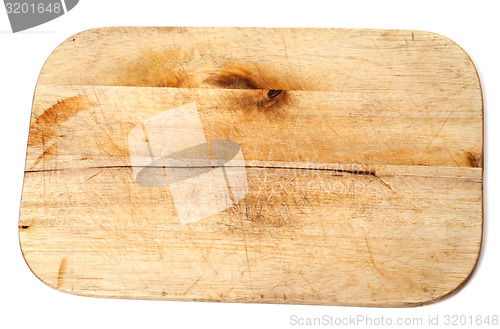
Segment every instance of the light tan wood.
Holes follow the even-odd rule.
[[[469,278],[478,257],[482,233],[482,198],[483,120],[480,84],[473,63],[460,47],[444,37],[429,32],[331,29],[194,28],[104,28],[85,31],[66,40],[51,54],[41,72],[34,96],[19,226],[22,251],[30,268],[43,282],[61,291],[88,296],[157,299],[380,306],[406,306],[426,304],[451,294]],[[206,140],[231,140],[241,146],[248,190],[244,199],[217,214],[185,225],[180,222],[171,186],[142,187],[133,168],[131,130],[142,125],[149,134],[148,118],[188,104],[195,105]]]

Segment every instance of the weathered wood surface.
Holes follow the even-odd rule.
[[[333,29],[185,28],[102,28],[82,32],[63,42],[51,55],[40,73],[33,104],[19,226],[22,251],[29,266],[42,281],[61,291],[90,296],[130,298],[386,306],[420,305],[441,299],[461,286],[474,268],[480,248],[482,231],[482,196],[483,120],[480,84],[474,66],[466,54],[450,40],[429,32]],[[207,140],[230,140],[240,144],[249,191],[244,199],[219,214],[181,226],[169,187],[143,187],[136,182],[127,138],[132,129],[159,113],[194,102]]]

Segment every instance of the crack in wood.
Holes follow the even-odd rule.
[[[376,172],[367,170],[349,170],[345,169],[325,168],[303,168],[297,167],[275,166],[247,165],[245,166],[224,166],[222,167],[229,168],[261,169],[289,170],[323,171],[328,172],[342,173],[349,174],[358,175],[373,176],[377,177]],[[25,173],[34,173],[49,172],[66,171],[86,169],[123,169],[132,168],[132,166],[126,165],[122,166],[118,165],[116,166],[97,166],[93,167],[68,169],[64,168],[50,169],[26,170]],[[134,166],[141,168],[176,169],[207,169],[214,168],[211,166]]]

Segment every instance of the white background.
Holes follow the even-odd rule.
[[[320,316],[324,314],[341,317],[362,314],[374,317],[423,317],[425,323],[429,315],[443,317],[448,314],[480,315],[499,314],[500,276],[500,228],[498,208],[500,176],[497,148],[499,137],[500,95],[499,54],[500,8],[498,1],[339,1],[236,1],[180,1],[82,0],[73,10],[58,19],[27,31],[15,34],[11,33],[5,9],[0,6],[0,87],[1,199],[0,244],[1,248],[0,297],[3,301],[0,311],[0,327],[79,328],[97,327],[148,328],[194,327],[245,328],[267,327],[272,328],[292,327],[289,320],[292,313],[304,317]],[[72,34],[94,27],[126,26],[239,26],[369,28],[428,30],[447,36],[464,48],[476,64],[482,82],[485,108],[485,178],[484,191],[485,221],[483,247],[479,264],[469,283],[455,295],[441,302],[418,308],[395,309],[280,305],[120,300],[79,297],[58,292],[44,285],[30,272],[21,255],[17,234],[19,209],[32,98],[39,72],[44,62],[54,48]]]

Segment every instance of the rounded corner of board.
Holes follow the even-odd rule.
[[[31,261],[27,258],[27,254],[24,252],[23,247],[23,240],[21,236],[20,235],[19,244],[20,242],[21,253],[25,263],[28,268],[36,279],[42,283],[50,288],[60,292],[66,292],[58,287],[56,283],[52,282],[44,275],[38,271]]]
[[[472,58],[469,54],[460,44],[449,37],[439,33],[430,31],[422,30],[415,30],[414,33],[418,33],[424,35],[425,35],[430,38],[439,40],[451,47],[453,47],[464,56],[468,63],[473,69],[476,73],[478,77],[478,81],[479,80],[479,76],[477,68]]]

